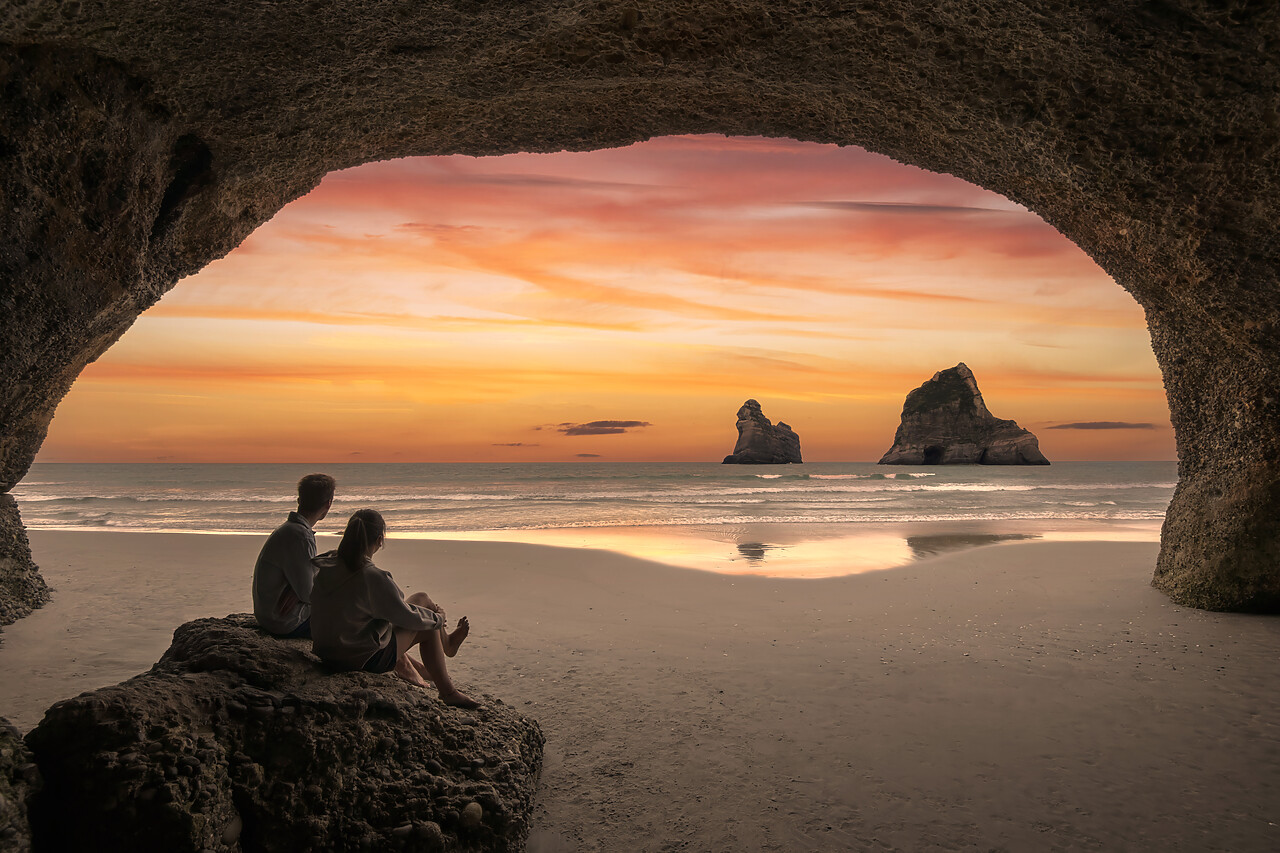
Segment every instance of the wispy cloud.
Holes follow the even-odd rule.
[[[238,250],[185,281],[142,317],[125,338],[86,370],[56,419],[46,448],[114,441],[142,460],[161,452],[184,458],[344,457],[352,434],[375,418],[388,458],[401,451],[454,460],[494,458],[565,461],[579,448],[610,446],[610,458],[712,458],[745,397],[792,400],[803,416],[807,453],[820,460],[875,457],[896,422],[903,396],[940,367],[963,359],[975,367],[990,406],[1029,424],[1051,425],[1046,441],[1100,458],[1098,447],[1173,447],[1163,392],[1138,306],[1092,260],[1036,215],[987,190],[853,147],[707,135],[660,139],[616,150],[482,158],[456,156],[385,161],[333,174],[254,233]],[[634,419],[557,424],[567,414],[587,418],[611,411],[643,412],[664,428]],[[454,424],[447,441],[423,449],[422,423]],[[707,436],[707,452],[688,450],[695,434]]]
[[[481,233],[486,229],[473,225],[454,225],[436,222],[404,222],[395,226],[397,230],[434,236],[447,235],[451,236],[464,235],[472,235]]]
[[[437,331],[450,329],[476,332],[509,330],[513,327],[544,328],[557,326],[608,331],[641,331],[642,325],[632,322],[593,322],[588,319],[512,317],[471,317],[444,315],[425,316],[406,313],[388,313],[349,311],[295,310],[247,306],[198,304],[161,304],[149,309],[148,315],[153,317],[301,323],[337,326],[382,326]]]
[[[1079,422],[1059,424],[1047,427],[1047,429],[1060,430],[1150,430],[1155,429],[1155,424],[1148,422],[1092,421],[1094,422]]]
[[[987,207],[901,202],[847,201],[813,201],[795,202],[797,206],[821,209],[861,212],[932,216],[941,215],[1003,214],[1011,214],[1017,216],[1026,216],[1025,211]]]
[[[493,185],[515,187],[531,187],[541,189],[551,188],[577,190],[621,190],[653,189],[652,185],[628,182],[592,180],[544,174],[500,173],[473,173],[454,177],[452,181],[469,185]]]
[[[630,430],[652,426],[649,422],[634,420],[599,420],[587,423],[562,423],[557,426],[558,431],[568,436],[609,435],[626,433]]]

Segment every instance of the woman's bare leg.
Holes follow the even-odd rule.
[[[469,620],[464,616],[459,620],[457,628],[450,632],[443,626],[438,629],[443,650],[447,657],[455,657],[462,643],[469,634]],[[438,612],[443,612],[442,608],[438,610],[435,604],[428,595],[422,592],[416,592],[407,597],[407,602]]]
[[[393,671],[396,676],[414,685],[425,688],[431,687],[431,683],[424,677],[425,669],[419,670],[420,665],[406,652],[398,657]]]
[[[449,675],[439,629],[416,631],[396,628],[397,650],[403,649],[401,660],[397,662],[397,675],[400,663],[414,645],[418,647],[427,676],[435,684],[441,700],[447,704],[462,707],[478,707],[477,703],[457,689]],[[413,668],[413,664],[405,663],[407,667]]]
[[[429,674],[426,669],[424,664],[406,653],[405,658],[416,670],[423,679],[429,682],[430,678]]]

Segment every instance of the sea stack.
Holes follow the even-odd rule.
[[[1051,464],[1039,450],[1037,437],[1014,421],[996,418],[987,409],[973,373],[963,362],[954,367],[935,373],[932,378],[908,394],[892,447],[881,459],[879,464],[929,465],[934,464],[1044,465]]]
[[[799,437],[786,423],[780,422],[775,426],[763,413],[759,402],[749,398],[737,412],[738,438],[733,453],[723,459],[723,464],[779,464],[802,463]]]

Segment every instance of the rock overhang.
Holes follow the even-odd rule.
[[[1183,477],[1165,526],[1155,583],[1182,603],[1226,609],[1280,606],[1280,571],[1272,557],[1280,531],[1273,459],[1280,458],[1280,249],[1276,237],[1280,9],[1263,3],[1226,10],[1208,2],[1027,6],[998,0],[948,6],[883,0],[849,4],[792,2],[515,3],[278,3],[128,0],[108,4],[31,1],[0,14],[0,76],[4,81],[0,223],[8,238],[0,257],[9,320],[0,323],[0,487],[10,488],[30,465],[56,405],[77,374],[177,280],[230,250],[256,226],[335,169],[408,154],[481,154],[609,147],[669,133],[714,132],[857,144],[909,163],[965,178],[1033,209],[1088,253],[1144,306],[1165,380]]]

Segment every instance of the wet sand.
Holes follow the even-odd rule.
[[[1280,619],[1187,611],[1148,586],[1157,546],[1143,542],[1016,542],[943,554],[899,568],[835,578],[791,580],[690,571],[603,551],[496,542],[395,540],[378,560],[408,590],[426,588],[453,618],[469,615],[473,634],[451,666],[460,685],[524,708],[542,723],[548,746],[530,851],[699,850],[1183,850],[1262,851],[1280,848],[1280,679]],[[248,577],[260,540],[255,537],[32,531],[33,551],[56,593],[53,604],[5,630],[0,648],[0,711],[28,730],[52,701],[146,670],[167,646],[173,627],[188,618],[249,610]]]

